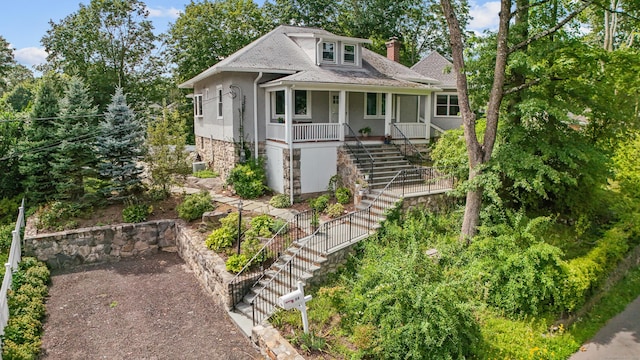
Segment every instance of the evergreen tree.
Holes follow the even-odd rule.
[[[29,200],[32,205],[50,200],[55,192],[55,185],[51,180],[53,154],[50,147],[54,145],[56,140],[55,132],[56,126],[53,118],[58,117],[59,107],[59,99],[51,82],[45,78],[37,90],[35,101],[31,115],[32,119],[25,129],[25,136],[19,147],[22,154],[20,165],[20,172],[25,178],[25,186]]]
[[[84,194],[84,180],[95,175],[96,157],[94,149],[95,138],[98,130],[96,117],[97,111],[89,97],[87,88],[79,78],[72,77],[68,84],[65,96],[60,103],[60,114],[59,119],[56,123],[57,129],[56,134],[60,143],[55,152],[52,164],[52,173],[57,192],[57,198],[63,200],[79,200]]]
[[[121,199],[141,188],[141,174],[143,170],[137,163],[144,157],[144,141],[145,131],[140,121],[126,103],[126,97],[123,93],[122,88],[117,88],[105,115],[104,121],[100,123],[100,135],[98,139],[98,149],[99,159],[98,170],[102,178],[112,182],[109,186],[105,188],[105,192],[113,199]]]

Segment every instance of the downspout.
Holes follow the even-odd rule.
[[[257,159],[258,157],[259,146],[258,144],[259,140],[258,131],[258,113],[257,109],[258,105],[258,98],[257,100],[258,93],[258,89],[257,85],[263,76],[262,70],[254,81],[254,97],[253,102],[254,124],[254,136],[255,140],[254,149],[254,158]]]

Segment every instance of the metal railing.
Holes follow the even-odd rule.
[[[273,262],[280,258],[290,246],[294,242],[309,235],[312,231],[311,226],[313,215],[311,209],[297,214],[278,230],[247,263],[229,283],[232,295],[233,306],[237,305],[243,298],[251,287],[260,281],[265,276],[265,272]]]
[[[15,228],[12,232],[12,239],[11,246],[7,263],[5,263],[5,272],[0,291],[0,335],[4,335],[4,329],[9,319],[9,308],[8,304],[7,293],[11,286],[12,282],[13,272],[17,270],[21,259],[22,238],[21,231],[25,224],[25,220],[24,216],[25,210],[23,198],[19,211],[16,223]]]
[[[295,289],[298,280],[307,277],[315,260],[321,259],[333,250],[358,240],[362,237],[370,234],[374,224],[384,217],[387,210],[394,206],[397,200],[412,192],[443,192],[450,189],[453,184],[453,176],[444,174],[432,168],[418,168],[398,171],[392,179],[365,208],[332,220],[320,225],[317,230],[307,237],[299,240],[295,249],[291,250],[290,254],[280,258],[269,274],[273,276],[262,282],[257,280],[254,285],[260,284],[260,288],[251,301],[253,325],[256,325],[273,314],[279,297]]]
[[[348,132],[348,136],[353,137],[356,142],[356,146],[355,150],[346,140],[344,143],[349,151],[356,159],[359,164],[363,162],[362,158],[364,158],[364,162],[369,161],[369,181],[373,180],[374,176],[374,167],[375,161],[372,155],[360,140],[350,125],[345,123],[344,125]],[[364,150],[362,151],[356,151],[358,150]]]
[[[427,160],[423,157],[421,153],[409,139],[405,135],[395,123],[391,123],[394,129],[394,133],[398,133],[403,140],[403,146],[404,152],[400,146],[394,143],[398,148],[404,157],[408,160],[412,159],[413,157],[417,157],[421,163],[425,163]],[[413,155],[408,155],[407,147],[410,147],[413,152]]]

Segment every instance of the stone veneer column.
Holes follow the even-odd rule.
[[[294,149],[293,156],[293,174],[294,178],[293,187],[293,192],[294,196],[301,196],[301,185],[300,181],[301,175],[300,167],[301,149]],[[289,149],[283,149],[283,166],[284,188],[284,194],[290,194],[290,176],[289,165],[290,167]]]

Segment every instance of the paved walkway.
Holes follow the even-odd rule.
[[[580,351],[573,355],[569,360],[633,360],[640,359],[640,296],[626,307],[624,311],[608,321],[606,325],[588,342],[582,346]]]

